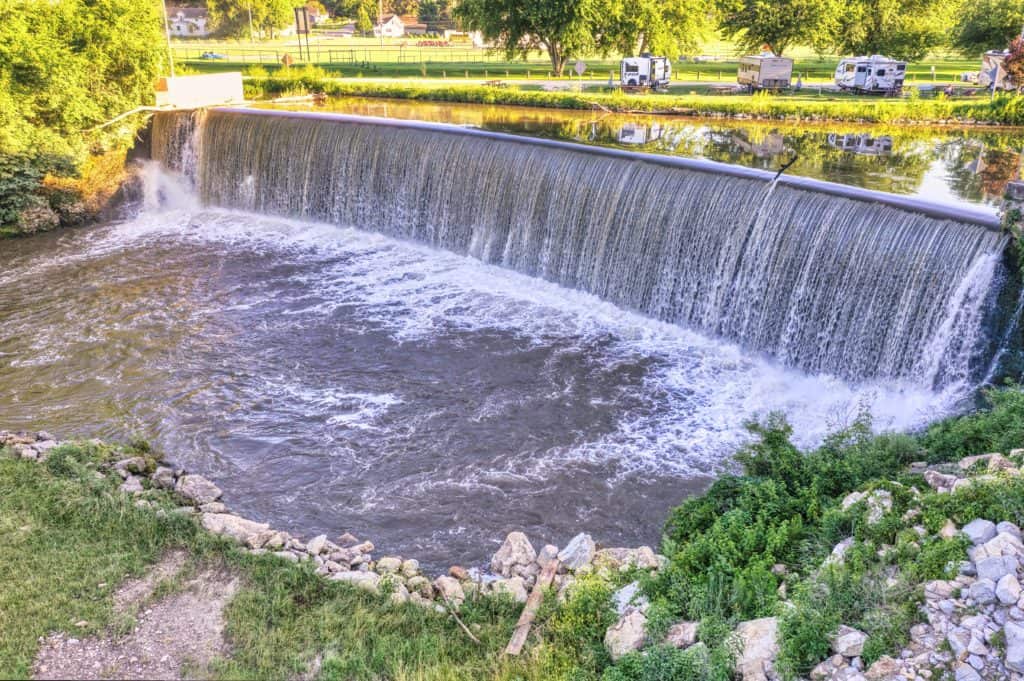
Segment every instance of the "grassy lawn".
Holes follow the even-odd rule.
[[[386,39],[383,46],[374,38],[348,38],[314,37],[310,42],[311,62],[341,77],[381,77],[394,78],[553,79],[549,62],[543,54],[537,53],[528,60],[507,61],[502,54],[466,45],[447,47],[420,46],[421,37],[412,36],[402,39]],[[306,61],[305,52],[300,56],[297,38],[252,43],[236,40],[176,40],[172,49],[178,63],[201,72],[232,70],[257,64],[274,68],[287,53],[300,64]],[[726,41],[712,41],[705,45],[700,61],[689,60],[675,63],[673,77],[677,81],[735,82],[738,65],[736,49]],[[907,84],[939,84],[960,83],[960,73],[979,71],[980,59],[966,59],[953,55],[935,55],[908,66]],[[806,83],[831,83],[838,57],[823,58],[806,48],[795,48],[789,55],[795,59],[794,76],[800,74]],[[619,58],[583,57],[587,67],[584,78],[602,80],[618,73]],[[205,52],[212,52],[227,58],[212,60],[200,58]],[[564,79],[576,78],[568,68]]]
[[[244,586],[226,610],[226,629],[233,651],[232,658],[216,664],[217,676],[225,678],[291,678],[303,673],[315,656],[322,658],[321,679],[390,679],[543,678],[540,669],[499,659],[518,614],[518,605],[493,599],[466,602],[460,616],[474,630],[482,645],[471,642],[447,616],[412,605],[394,606],[385,598],[317,577],[310,567],[291,564],[270,556],[254,556],[202,531],[187,517],[168,512],[162,519],[153,510],[137,508],[116,490],[115,474],[102,479],[95,475],[99,462],[126,456],[128,452],[88,446],[64,446],[54,452],[45,465],[10,458],[0,451],[0,527],[5,539],[0,545],[0,678],[27,678],[41,636],[57,630],[78,637],[103,632],[108,626],[122,632],[129,623],[115,621],[112,594],[127,575],[138,576],[169,547],[185,547],[196,561],[225,564],[242,574]],[[151,493],[164,508],[174,508],[167,496]]]

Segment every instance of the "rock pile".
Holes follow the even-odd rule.
[[[471,596],[505,595],[523,604],[543,568],[557,558],[561,564],[553,585],[563,600],[577,573],[598,570],[608,573],[636,566],[645,569],[659,569],[667,560],[648,547],[599,549],[589,534],[578,534],[562,550],[547,544],[538,553],[524,533],[511,531],[490,561],[491,573],[455,565],[433,580],[422,573],[418,560],[396,556],[373,557],[374,544],[346,533],[334,541],[322,534],[307,541],[230,512],[221,500],[222,491],[206,477],[168,466],[152,458],[135,455],[100,468],[98,475],[118,475],[122,492],[136,497],[136,506],[155,507],[147,496],[150,489],[170,490],[183,503],[173,512],[194,515],[205,530],[231,539],[255,554],[271,554],[290,562],[313,561],[318,574],[327,579],[341,581],[377,594],[388,593],[393,601],[434,608],[442,612],[458,608]],[[51,450],[62,444],[46,432],[31,434],[0,431],[0,448],[7,447],[19,458],[44,462]]]

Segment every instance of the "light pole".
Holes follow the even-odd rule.
[[[384,44],[383,37],[384,39],[383,30],[383,0],[379,0],[378,15],[378,22],[380,42],[380,47],[383,48]]]
[[[168,13],[167,11],[166,0],[162,0],[162,5],[164,17],[165,29],[165,34],[167,45],[169,61],[170,77],[175,77],[174,66],[174,62],[173,53],[171,47]]]
[[[250,0],[247,7],[248,11],[248,15],[250,34],[250,42],[254,44],[254,37],[252,17],[252,4],[251,0]]]

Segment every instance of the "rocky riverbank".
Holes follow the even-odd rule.
[[[976,517],[959,527],[950,518],[938,525],[928,515],[936,509],[935,498],[971,505],[974,493],[1021,479],[1024,450],[1016,448],[1005,455],[994,453],[966,457],[952,464],[911,463],[905,482],[878,481],[841,499],[838,509],[856,532],[836,545],[826,559],[811,574],[798,575],[781,563],[770,570],[781,578],[779,614],[740,622],[727,638],[736,676],[747,681],[772,681],[785,677],[777,667],[785,635],[783,619],[798,607],[788,593],[829,588],[828,575],[850,562],[864,561],[866,549],[879,557],[939,544],[956,548],[964,559],[945,564],[945,578],[922,581],[904,598],[918,610],[900,649],[869,653],[870,635],[845,622],[829,635],[829,654],[805,675],[813,681],[935,681],[939,679],[1024,681],[1024,542],[1020,528],[1008,517]],[[310,563],[322,579],[345,582],[398,604],[406,603],[454,614],[471,598],[502,597],[526,604],[533,590],[555,594],[559,604],[574,597],[574,584],[602,583],[612,594],[614,621],[604,630],[603,645],[611,661],[622,661],[666,649],[685,650],[691,660],[709,660],[699,621],[660,622],[640,583],[668,568],[669,560],[645,545],[637,548],[603,548],[583,532],[561,549],[550,544],[537,550],[522,532],[510,533],[485,569],[452,566],[445,575],[428,576],[413,557],[374,556],[374,545],[347,533],[332,540],[322,534],[306,540],[232,513],[221,500],[221,489],[205,477],[177,468],[148,453],[98,464],[94,475],[115,480],[121,492],[134,498],[134,504],[159,514],[176,513],[193,517],[207,531],[230,539],[252,554],[272,554],[283,561]],[[0,445],[20,459],[45,462],[62,443],[46,432],[29,434],[0,431]],[[864,529],[888,527],[896,532],[896,545],[864,543]],[[880,590],[898,583],[899,573],[884,574]]]

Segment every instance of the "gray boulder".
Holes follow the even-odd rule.
[[[984,605],[994,602],[996,600],[995,589],[995,583],[989,579],[979,579],[970,586],[969,591],[970,598],[979,604]]]
[[[644,614],[638,611],[633,611],[623,616],[607,630],[604,639],[604,643],[609,652],[612,659],[617,660],[629,653],[642,648],[646,637],[646,618]]]
[[[564,566],[569,570],[576,570],[586,565],[590,564],[594,557],[596,550],[596,545],[590,535],[585,533],[580,533],[571,540],[562,551],[558,553],[558,558]]]
[[[975,567],[977,576],[982,579],[988,579],[996,582],[1006,575],[1015,573],[1018,566],[1018,562],[1016,558],[1012,556],[990,556],[982,559],[978,561]]]
[[[672,625],[667,632],[665,642],[677,648],[684,649],[696,644],[699,622],[682,621]]]
[[[323,552],[327,545],[327,537],[325,534],[321,534],[310,540],[307,544],[306,549],[309,554],[316,556]]]
[[[1008,668],[1016,672],[1024,673],[1024,626],[1020,623],[1012,621],[1008,621],[1004,627],[1006,647],[1005,658],[1005,663]]]
[[[983,544],[996,536],[997,532],[995,524],[989,520],[981,519],[976,519],[965,525],[961,530],[974,545]]]
[[[1006,574],[996,583],[995,594],[1000,603],[1007,605],[1014,605],[1019,600],[1021,593],[1021,586],[1015,574]]]
[[[260,535],[270,528],[266,523],[259,523],[230,514],[203,513],[200,518],[204,528],[213,533],[229,537],[244,544],[249,542],[251,536]]]
[[[868,637],[867,634],[856,629],[845,625],[841,625],[838,630],[832,642],[832,650],[837,654],[851,658],[858,657],[862,654],[864,645]]]
[[[222,491],[213,483],[201,475],[191,474],[181,476],[179,479],[175,488],[178,494],[198,505],[217,501],[222,495]]]
[[[639,582],[633,581],[616,591],[613,595],[613,600],[617,613],[621,616],[632,610],[638,610],[645,613],[649,606],[649,601],[640,591],[640,587]]]
[[[537,554],[525,534],[521,532],[511,532],[506,538],[502,545],[492,558],[491,563],[492,571],[505,577],[512,577],[516,566],[526,566],[531,564],[536,560]]]
[[[367,571],[341,571],[330,574],[329,579],[336,581],[340,581],[349,583],[357,587],[375,594],[379,594],[381,577],[375,573]]]
[[[768,678],[768,671],[773,668],[775,658],[779,651],[778,640],[778,619],[774,617],[768,617],[755,620],[746,621],[739,624],[736,631],[740,644],[740,653],[736,663],[736,669],[745,681],[763,681]]]

